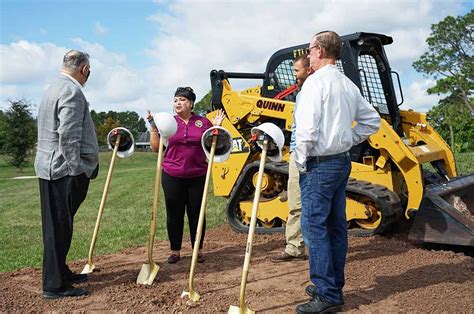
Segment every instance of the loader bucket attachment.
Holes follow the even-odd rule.
[[[416,215],[408,237],[411,240],[433,243],[467,246],[474,246],[474,174],[469,176],[459,177],[445,183],[430,185],[426,187],[425,196]]]

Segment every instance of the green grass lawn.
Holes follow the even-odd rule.
[[[138,152],[128,158],[124,159],[117,158],[114,171],[94,253],[94,255],[115,252],[123,248],[146,245],[149,233],[156,165],[156,154],[150,153]],[[31,266],[38,267],[42,261],[42,239],[38,179],[11,180],[12,177],[34,175],[33,165],[27,166],[21,174],[6,164],[4,157],[0,157],[0,271],[3,272]],[[75,216],[73,243],[68,258],[72,260],[87,258],[88,251],[111,158],[111,152],[100,154],[100,172],[98,178],[91,181],[88,196]],[[208,198],[207,223],[208,229],[225,223],[225,199],[221,197],[214,197],[211,191]],[[164,198],[160,193],[157,221],[156,240],[167,240],[166,232]],[[189,233],[186,225],[185,233]]]
[[[129,158],[117,159],[103,216],[94,255],[109,253],[133,246],[145,246],[148,240],[150,212],[152,207],[156,160],[156,154],[137,152]],[[35,174],[31,164],[18,174],[15,169],[7,165],[4,158],[0,155],[0,271],[3,272],[31,266],[36,267],[40,266],[42,261],[42,243],[38,183],[38,179],[11,180],[17,176],[31,176]],[[101,153],[100,173],[97,179],[91,181],[88,196],[76,215],[73,242],[68,258],[73,260],[86,258],[92,235],[111,157],[111,152]],[[208,229],[225,223],[225,198],[214,197],[211,191],[208,198],[207,223]],[[456,156],[459,175],[465,175],[474,172],[474,153],[463,153]],[[156,237],[159,241],[167,239],[165,221],[164,199],[160,194]]]
[[[457,169],[458,175],[464,175],[473,174],[474,172],[474,153],[458,153],[460,154],[456,154],[455,159],[456,159]]]

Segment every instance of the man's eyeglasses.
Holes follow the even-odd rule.
[[[321,48],[321,46],[319,45],[314,45],[314,46],[307,48],[306,51],[307,54],[310,54],[311,50],[315,48]]]

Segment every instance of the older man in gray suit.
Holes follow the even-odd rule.
[[[90,113],[88,103],[81,89],[88,79],[90,72],[89,55],[81,51],[71,50],[64,56],[61,74],[49,87],[39,107],[38,114],[38,140],[35,164],[35,170],[39,180],[44,251],[43,260],[43,298],[59,298],[71,296],[80,296],[88,293],[85,289],[74,288],[72,284],[87,280],[87,275],[74,274],[66,264],[66,258],[72,240],[74,216],[87,194],[90,178],[94,178],[97,174],[98,168],[98,144],[94,126]]]

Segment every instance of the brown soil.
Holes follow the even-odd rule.
[[[95,264],[100,270],[90,275],[90,280],[77,286],[88,288],[91,294],[87,297],[69,298],[58,300],[43,300],[41,296],[41,269],[25,269],[13,272],[0,274],[0,311],[114,311],[192,313],[226,312],[230,305],[239,305],[239,290],[247,235],[234,233],[227,225],[207,232],[205,245],[206,263],[198,264],[194,284],[195,290],[201,294],[201,300],[197,303],[181,299],[181,292],[188,289],[188,279],[191,249],[186,239],[181,261],[172,265],[167,264],[168,243],[164,241],[155,244],[155,259],[161,267],[152,286],[136,285],[136,278],[146,257],[146,249],[142,247],[127,249],[115,254],[95,257]],[[406,241],[405,236],[400,234],[392,238],[378,237],[361,238],[351,237],[346,270],[345,304],[342,310],[356,312],[474,312],[474,259],[462,253],[422,248]],[[308,301],[303,289],[308,283],[308,260],[275,264],[270,261],[270,256],[280,252],[284,246],[284,236],[280,235],[255,235],[252,260],[246,294],[248,307],[259,312],[295,312],[296,305]],[[80,271],[85,264],[84,260],[70,263],[73,269]]]

